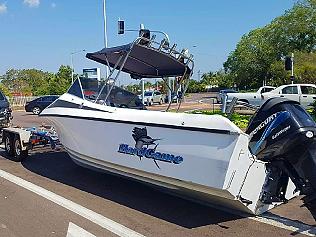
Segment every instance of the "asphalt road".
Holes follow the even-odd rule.
[[[309,207],[304,206],[299,197],[275,209],[263,218],[243,217],[225,212],[171,195],[134,181],[108,174],[94,171],[77,166],[64,151],[52,151],[46,148],[32,153],[26,160],[21,163],[14,162],[7,158],[4,152],[0,150],[0,236],[19,237],[32,236],[92,236],[139,236],[138,234],[146,236],[241,236],[297,236],[316,235],[316,230],[312,228],[316,223],[313,215],[316,215],[316,210],[312,202]],[[37,126],[46,121],[36,116],[22,112],[15,112],[13,123],[22,126]]]

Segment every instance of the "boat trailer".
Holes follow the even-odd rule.
[[[2,143],[4,143],[5,150],[8,156],[15,161],[20,162],[28,156],[29,151],[37,147],[43,147],[50,146],[50,148],[54,150],[60,148],[60,143],[57,134],[52,126],[46,126],[42,125],[42,126],[38,128],[34,127],[29,128],[13,127],[3,128],[2,133]]]

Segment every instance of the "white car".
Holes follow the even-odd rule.
[[[265,93],[262,94],[264,100],[275,97],[283,97],[292,100],[300,102],[300,103],[304,108],[308,108],[316,99],[316,85],[312,84],[292,84],[288,85],[283,85],[269,92]]]
[[[255,106],[261,106],[264,101],[263,102],[262,95],[263,93],[271,91],[275,89],[275,87],[269,86],[262,86],[264,87],[260,87],[256,92],[236,93],[227,93],[227,102],[231,102],[234,97],[238,98],[238,101],[244,102]]]
[[[144,94],[144,104],[148,105],[149,106],[154,105],[152,104],[157,103],[162,104],[164,101],[164,99],[161,93],[162,92],[156,91],[145,91]],[[142,99],[142,95],[141,94],[139,98]]]

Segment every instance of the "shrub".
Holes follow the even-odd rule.
[[[236,113],[231,114],[231,116],[229,117],[225,114],[220,111],[215,110],[217,111],[213,111],[215,112],[205,110],[203,111],[194,111],[191,113],[196,114],[213,115],[218,114],[216,115],[221,115],[228,118],[237,126],[242,129],[246,129],[248,125],[249,121],[251,117],[252,116],[247,115],[243,115]]]
[[[311,113],[315,120],[316,116],[316,99],[312,105]]]

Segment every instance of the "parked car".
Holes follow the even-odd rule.
[[[262,98],[262,94],[273,90],[276,88],[272,86],[262,86],[264,87],[260,87],[256,92],[236,93],[227,93],[227,102],[230,102],[234,97],[238,98],[238,101],[244,102],[250,104],[254,106],[261,106],[263,102],[264,102]]]
[[[25,107],[25,111],[27,112],[31,112],[36,115],[40,114],[43,109],[44,109],[59,97],[57,96],[44,96],[35,99],[31,101],[26,103]]]
[[[7,127],[12,119],[12,109],[11,109],[9,101],[7,99],[4,94],[0,91],[0,128],[2,128]]]
[[[217,103],[222,103],[223,99],[224,96],[228,93],[238,93],[236,90],[232,89],[222,89],[224,90],[220,90],[217,96]]]
[[[145,104],[149,106],[154,105],[152,104],[157,103],[162,104],[164,101],[163,97],[160,91],[145,91],[144,94],[144,104]],[[140,99],[142,99],[142,95],[140,95]]]
[[[289,85],[283,85],[269,92],[265,93],[262,94],[264,100],[275,97],[283,97],[292,100],[297,101],[305,108],[306,108],[310,107],[312,103],[316,100],[316,85],[312,84],[291,84]]]

